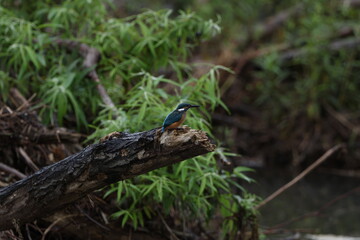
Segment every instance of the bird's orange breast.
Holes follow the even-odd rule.
[[[185,121],[186,115],[186,111],[182,116],[180,120],[177,122],[172,123],[172,124],[165,128],[166,130],[168,129],[172,129],[177,128]]]

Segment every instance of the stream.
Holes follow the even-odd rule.
[[[266,239],[360,239],[360,179],[353,177],[343,177],[331,174],[318,172],[315,170],[290,188],[264,206],[260,210],[260,228],[264,230],[266,234]],[[274,169],[256,169],[256,171],[250,175],[256,182],[245,186],[249,192],[256,194],[264,199],[296,176],[284,170]],[[311,238],[315,235],[326,235],[325,238]],[[331,238],[330,235],[343,236],[335,238]],[[278,228],[274,228],[278,224],[283,224]]]

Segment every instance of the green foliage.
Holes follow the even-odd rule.
[[[132,180],[127,180],[111,185],[105,196],[106,197],[115,192],[120,210],[113,214],[113,218],[122,217],[122,225],[125,225],[129,219],[134,228],[144,225],[144,218],[151,218],[151,216],[156,215],[158,210],[162,210],[165,215],[169,215],[171,210],[176,210],[183,220],[188,219],[186,224],[191,224],[191,219],[202,219],[209,221],[215,214],[219,208],[221,216],[225,219],[223,223],[224,228],[223,234],[227,234],[236,230],[243,217],[242,215],[238,220],[235,216],[239,214],[240,208],[247,206],[252,208],[257,202],[250,202],[249,198],[246,194],[244,199],[236,194],[231,193],[231,187],[237,187],[237,183],[233,180],[240,176],[224,171],[217,171],[214,159],[215,153],[185,161],[167,168],[158,169],[153,171],[148,174],[139,176]],[[249,169],[236,169],[237,172],[245,172],[250,170]]]
[[[123,225],[130,222],[134,228],[144,225],[144,220],[157,214],[160,209],[166,216],[175,208],[183,219],[203,218],[208,222],[218,209],[225,219],[223,233],[226,234],[236,230],[242,218],[238,219],[232,216],[238,214],[246,200],[238,195],[233,193],[231,189],[238,188],[240,192],[246,191],[236,182],[240,179],[251,181],[244,173],[251,170],[243,167],[238,167],[231,173],[217,169],[215,159],[227,157],[229,154],[218,148],[214,153],[194,158],[169,167],[155,170],[145,175],[138,176],[134,179],[112,184],[105,195],[116,194],[118,201],[119,212],[113,213],[113,217],[121,217]],[[187,124],[194,128],[201,129],[211,133],[210,125],[208,121],[209,111],[219,104],[223,104],[220,99],[217,80],[218,71],[223,68],[216,66],[211,68],[209,72],[197,79],[191,78],[182,83],[161,77],[156,77],[144,72],[140,73],[141,79],[123,98],[124,103],[117,113],[117,118],[112,119],[111,113],[104,118],[105,114],[100,116],[98,120],[98,126],[90,139],[97,139],[109,132],[122,130],[135,131],[139,129],[147,129],[161,126],[163,119],[180,102],[189,102],[204,106],[198,110],[192,110],[188,112]],[[162,83],[176,89],[176,96],[171,95],[159,87]],[[167,107],[163,105],[162,101],[167,101]]]
[[[131,89],[140,81],[140,83],[151,79],[145,74],[142,81],[142,74],[170,68],[177,72],[177,77],[180,82],[188,76],[189,66],[184,63],[194,45],[213,36],[221,30],[212,20],[204,21],[193,13],[180,12],[177,16],[171,18],[171,11],[147,11],[141,14],[123,19],[107,17],[103,1],[64,1],[59,4],[53,1],[40,2],[31,5],[23,4],[18,5],[7,1],[3,1],[10,9],[0,8],[0,25],[2,26],[0,35],[1,53],[1,67],[5,72],[16,71],[19,80],[14,84],[25,92],[31,87],[43,97],[44,109],[41,111],[46,122],[57,122],[61,125],[66,114],[74,112],[79,127],[86,123],[84,112],[95,116],[99,99],[98,95],[93,93],[94,84],[88,82],[78,61],[80,56],[74,53],[67,53],[60,47],[53,44],[54,36],[60,35],[64,38],[79,39],[101,51],[103,57],[97,68],[98,73],[114,102],[123,101],[124,88]],[[81,84],[73,84],[69,76],[76,76],[75,82]],[[143,106],[141,114],[146,110]],[[17,17],[26,15],[26,18]],[[37,21],[31,22],[32,18]]]
[[[225,1],[214,0],[205,5],[200,1],[192,1],[172,2],[173,5],[180,9],[195,9],[199,15],[212,18],[220,17],[223,31],[223,38],[215,44],[224,42],[227,46],[233,44],[235,49],[244,52],[251,42],[250,48],[286,45],[291,49],[296,49],[307,53],[290,60],[280,61],[281,50],[256,59],[258,67],[251,74],[255,74],[255,78],[260,80],[255,83],[251,82],[245,88],[251,97],[247,99],[248,104],[258,104],[270,122],[277,123],[285,118],[296,122],[299,116],[305,117],[307,121],[321,121],[327,108],[340,109],[350,112],[356,111],[360,100],[355,96],[359,95],[360,87],[358,79],[359,65],[358,59],[357,46],[332,51],[325,47],[335,40],[342,40],[346,37],[354,39],[359,37],[359,29],[358,25],[359,13],[358,8],[352,7],[350,2],[321,0],[315,2],[310,0],[296,1],[267,1],[263,0]],[[263,22],[279,13],[287,14],[297,5],[302,7],[298,14],[293,15],[267,37],[264,42],[258,38],[264,27]],[[141,1],[142,7],[150,7],[153,1]],[[140,4],[135,1],[125,5],[131,9]],[[354,32],[345,36],[341,36],[344,29],[350,29]],[[164,1],[158,0],[157,5],[165,4]],[[285,125],[296,126],[295,122],[290,123]]]
[[[63,125],[63,119],[68,112],[71,111],[75,114],[77,124],[80,125],[81,124],[86,127],[87,123],[84,112],[80,106],[82,104],[75,97],[74,90],[77,89],[78,90],[76,96],[79,96],[81,92],[78,87],[80,85],[76,83],[81,81],[84,77],[88,71],[78,72],[74,70],[77,64],[76,60],[72,65],[65,67],[61,65],[57,65],[56,68],[52,68],[48,75],[49,79],[46,79],[45,84],[40,88],[41,98],[44,100],[41,102],[47,106],[42,109],[42,113],[48,110],[48,114],[41,114],[44,116],[54,116],[56,111],[57,115],[58,124]],[[49,119],[45,119],[45,121],[52,121],[55,119],[51,118]]]
[[[360,85],[358,80],[359,64],[356,51],[351,48],[345,48],[335,51],[329,49],[330,44],[344,26],[351,27],[357,24],[359,12],[354,12],[337,2],[327,1],[310,2],[305,1],[305,16],[295,21],[288,21],[283,33],[284,38],[274,39],[277,41],[290,42],[294,48],[304,53],[292,59],[284,62],[279,59],[280,55],[275,53],[264,56],[257,61],[261,68],[256,75],[263,80],[256,85],[257,103],[265,107],[270,118],[276,123],[286,115],[295,120],[301,115],[312,121],[319,121],[328,107],[356,112],[360,103],[360,98],[355,97],[360,91]],[[342,14],[337,14],[340,10]],[[357,37],[358,33],[354,32]]]
[[[0,93],[3,93],[0,96],[0,100],[5,101],[7,100],[8,94],[10,90],[9,88],[11,84],[12,80],[8,75],[8,74],[2,71],[0,71]]]
[[[192,47],[201,40],[207,39],[218,33],[220,30],[217,24],[210,20],[205,22],[194,14],[182,12],[174,18],[171,18],[171,10],[163,11],[158,12],[148,11],[141,14],[123,19],[108,19],[103,29],[97,32],[95,38],[96,44],[103,54],[110,56],[102,62],[106,67],[107,72],[109,72],[109,78],[115,80],[119,76],[125,81],[133,80],[133,74],[144,71],[149,72],[158,70],[160,67],[164,68],[169,67],[173,68],[178,73],[177,77],[182,80],[187,67],[183,62],[188,57]]]
[[[26,93],[36,93],[40,101],[39,106],[44,122],[62,125],[72,122],[74,116],[79,129],[86,129],[88,122],[92,122],[93,133],[89,136],[88,141],[94,141],[112,131],[128,131],[137,132],[161,126],[164,118],[180,102],[195,103],[203,107],[198,110],[189,110],[187,124],[194,128],[203,129],[211,134],[210,115],[217,105],[226,108],[220,99],[218,84],[219,71],[228,70],[219,66],[206,66],[209,71],[199,77],[194,76],[194,66],[186,62],[193,47],[219,33],[221,28],[212,20],[205,21],[193,13],[184,11],[174,14],[170,10],[153,11],[149,10],[137,15],[121,19],[109,16],[105,2],[99,0],[83,1],[78,0],[52,1],[34,1],[30,4],[26,4],[22,1],[3,1],[0,10],[0,76],[1,80],[0,89],[3,97],[7,94],[10,86],[18,86]],[[236,232],[241,218],[234,217],[248,201],[240,197],[243,190],[238,183],[239,179],[250,181],[244,174],[249,168],[236,168],[232,174],[216,168],[216,157],[224,158],[230,154],[219,148],[216,152],[179,163],[170,167],[159,169],[133,179],[113,184],[107,190],[105,197],[115,194],[119,211],[112,215],[117,218],[121,218],[122,225],[131,224],[134,228],[145,225],[147,220],[159,213],[168,214],[175,210],[185,223],[195,217],[208,222],[218,211],[225,220],[223,231],[224,236],[231,232]],[[61,46],[56,45],[56,38],[64,38],[82,42],[98,49],[102,57],[96,69],[101,81],[116,104],[116,109],[111,109],[101,106],[95,84],[85,77],[90,69],[83,69],[81,57],[75,49],[67,51]],[[16,77],[16,81],[11,81],[6,73],[13,73]],[[171,72],[173,77],[162,76],[160,72]],[[234,194],[232,189],[238,189],[239,194]]]
[[[40,49],[39,45],[33,43],[33,40],[41,36],[33,23],[21,18],[16,17],[12,12],[0,6],[0,50],[1,48],[0,57],[1,61],[0,63],[1,69],[6,72],[15,71],[18,73],[19,84],[24,91],[28,86],[26,83],[33,74],[34,71],[39,69],[45,65],[44,56],[40,53]]]

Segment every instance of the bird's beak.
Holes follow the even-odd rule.
[[[201,107],[198,105],[191,105],[190,108],[195,107]]]

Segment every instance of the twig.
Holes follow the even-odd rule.
[[[27,239],[29,240],[33,240],[32,239],[29,228],[29,224],[26,224],[26,225]]]
[[[30,106],[29,101],[21,94],[17,88],[11,88],[10,91],[10,99],[14,105],[18,108],[22,107],[26,107],[26,108]]]
[[[68,49],[72,50],[76,48],[78,49],[79,53],[83,56],[84,60],[83,62],[83,66],[91,70],[88,74],[88,75],[97,85],[97,89],[105,105],[113,109],[115,106],[111,99],[107,93],[99,78],[95,69],[96,66],[100,58],[100,53],[97,49],[86,44],[77,42],[72,40],[64,39],[56,39],[55,41],[58,45],[67,47]]]
[[[19,147],[18,150],[21,155],[25,160],[25,161],[30,168],[34,171],[38,171],[39,169],[36,165],[31,159],[22,147]]]
[[[8,112],[8,113],[12,114],[14,112],[10,109],[12,108],[9,108],[9,107],[5,105],[5,107]]]
[[[94,219],[89,215],[82,209],[77,205],[76,204],[77,209],[86,217],[91,221],[103,229],[107,231],[110,231],[110,228],[107,227],[100,223]]]
[[[103,220],[105,223],[105,224],[109,224],[109,221],[106,214],[102,211],[100,211],[101,216]]]
[[[24,109],[29,107],[29,103],[36,97],[36,93],[34,93],[27,101],[27,102],[23,104],[16,109],[16,112],[22,111]]]
[[[27,177],[26,175],[13,168],[2,163],[0,163],[0,169],[4,171],[8,172],[16,176],[20,179],[23,179]]]
[[[296,183],[304,177],[322,163],[338,150],[344,147],[343,144],[340,144],[335,146],[327,151],[318,159],[296,177],[288,183],[283,186],[268,197],[264,200],[258,205],[254,208],[258,209],[262,207],[270,201],[272,200],[285,191]]]
[[[352,132],[356,134],[360,134],[360,127],[359,127],[352,123],[342,114],[334,110],[331,106],[327,105],[325,105],[325,108],[328,113],[335,118],[338,122],[344,126]]]
[[[16,108],[15,112],[19,112],[22,110],[30,107],[30,102],[35,98],[36,94],[34,94],[28,99],[25,98],[20,92],[17,88],[11,88],[10,91],[10,99],[15,106]]]
[[[50,225],[49,226],[44,232],[43,236],[42,236],[41,240],[45,240],[45,238],[48,232],[50,232],[53,227],[58,223],[63,220],[67,218],[72,217],[79,216],[76,214],[71,214],[73,215],[69,215],[62,217],[64,218],[60,218],[55,221]]]
[[[168,225],[160,212],[160,211],[157,210],[157,212],[161,220],[165,227],[173,238],[176,240],[180,240],[179,239]]]
[[[4,231],[0,232],[0,237],[8,237],[5,239],[18,240],[22,240],[14,234],[13,230],[6,230],[8,231]]]
[[[19,240],[23,240],[24,239],[22,233],[20,229],[20,225],[18,220],[14,219],[12,221],[13,226],[14,226],[16,231],[18,234],[18,236]]]
[[[28,224],[25,225],[27,226],[31,226],[33,229],[34,230],[38,231],[42,236],[43,234],[42,228],[41,230],[37,225],[32,223],[28,223]]]
[[[175,230],[172,230],[175,234],[183,237],[187,239],[199,239],[197,238],[199,237],[194,234],[188,232],[184,232]],[[210,237],[209,233],[208,235],[205,231],[201,232],[204,233],[206,235],[207,239],[212,240],[215,238]]]
[[[10,91],[10,99],[15,106],[16,108],[15,112],[19,112],[24,109],[29,108],[30,106],[31,101],[36,97],[36,94],[34,94],[28,99],[25,98],[20,92],[17,88],[11,88]]]

